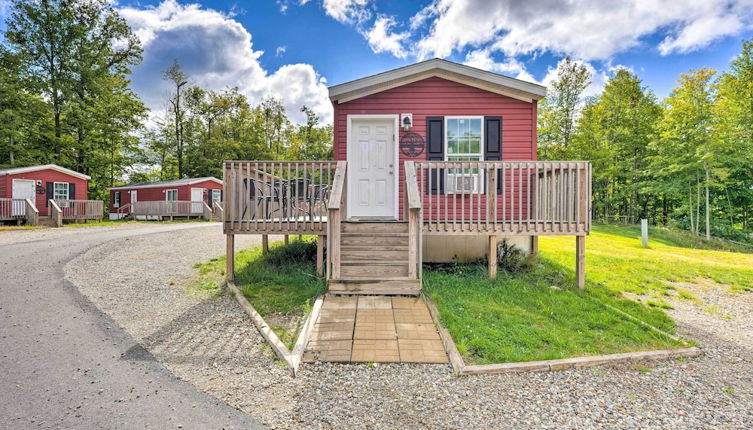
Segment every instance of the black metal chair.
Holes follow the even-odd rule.
[[[243,180],[244,186],[248,194],[250,201],[254,202],[253,209],[254,207],[254,211],[251,218],[255,220],[259,206],[265,199],[262,187],[264,183],[251,178],[244,178]],[[248,205],[245,205],[241,218],[245,218],[245,215],[248,209]]]

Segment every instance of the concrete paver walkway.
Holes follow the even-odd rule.
[[[362,362],[398,362],[447,363],[447,357],[440,338],[426,304],[419,298],[372,296],[361,297],[326,297],[305,352],[303,361]]]

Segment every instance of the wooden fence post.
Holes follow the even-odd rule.
[[[537,236],[531,236],[530,239],[530,254],[534,256],[538,256],[539,246],[539,237]]]
[[[585,236],[581,235],[576,236],[576,276],[577,284],[580,289],[585,289]]]
[[[269,249],[269,246],[268,235],[264,234],[262,236],[262,251],[264,254],[268,253]]]
[[[234,234],[226,234],[226,281],[230,282],[234,281]]]
[[[497,272],[497,235],[489,235],[488,238],[489,249],[488,250],[488,276],[492,279],[496,278]]]
[[[323,261],[324,253],[324,242],[325,236],[321,235],[317,235],[317,243],[316,266],[316,271],[319,276],[324,275],[324,265]]]

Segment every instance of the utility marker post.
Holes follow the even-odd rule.
[[[641,219],[641,232],[642,244],[644,248],[648,248],[648,223],[647,219]]]

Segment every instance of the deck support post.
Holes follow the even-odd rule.
[[[289,244],[289,235],[284,235],[284,244]]]
[[[230,282],[234,282],[234,247],[234,234],[226,234],[226,281]]]
[[[269,244],[268,235],[264,234],[262,236],[262,250],[263,254],[264,254],[268,253],[269,249]]]
[[[585,235],[580,235],[576,237],[576,276],[577,284],[580,289],[585,289]]]
[[[530,239],[530,254],[533,256],[538,256],[539,241],[539,237],[537,236],[531,236]]]
[[[316,271],[318,275],[322,276],[324,273],[324,265],[323,261],[324,253],[324,246],[325,236],[321,235],[317,235],[317,242],[316,265]]]
[[[488,238],[489,249],[488,250],[488,275],[490,279],[496,278],[497,272],[497,235],[489,235]]]

